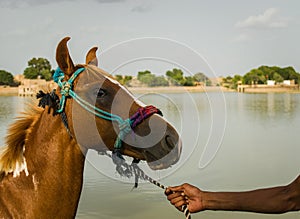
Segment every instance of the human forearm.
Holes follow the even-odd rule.
[[[299,184],[295,181],[287,186],[276,187],[272,188],[264,189],[260,189],[252,191],[244,192],[204,192],[203,195],[202,200],[205,210],[221,210],[242,211],[246,211],[262,213],[284,213],[290,211],[294,211],[299,210],[299,203],[300,191]]]

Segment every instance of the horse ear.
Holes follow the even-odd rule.
[[[61,40],[57,47],[56,52],[56,60],[59,67],[63,72],[69,76],[71,76],[74,71],[75,71],[75,67],[71,58],[69,52],[67,45],[67,43],[70,39],[70,37],[65,37],[65,38]]]
[[[86,64],[90,64],[93,65],[98,66],[98,60],[96,54],[96,50],[97,52],[98,47],[94,47],[92,48],[88,51],[88,52],[86,56]]]

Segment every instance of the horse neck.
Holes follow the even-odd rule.
[[[83,174],[85,154],[76,143],[74,139],[70,137],[63,124],[59,115],[55,116],[54,117],[45,110],[41,115],[40,119],[35,124],[30,135],[27,140],[25,146],[25,156],[29,174],[29,178],[31,175],[34,186],[34,190],[37,190],[41,200],[49,200],[46,202],[49,206],[47,211],[54,207],[51,205],[67,205],[65,206],[60,206],[60,208],[66,207],[66,213],[71,212],[76,212],[77,207],[81,191],[83,179]]]

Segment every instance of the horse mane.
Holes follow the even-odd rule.
[[[25,171],[25,174],[28,175],[26,160],[24,154],[26,141],[31,132],[34,125],[40,116],[44,109],[36,106],[32,104],[28,104],[27,108],[21,115],[16,118],[15,122],[11,124],[8,130],[7,134],[5,138],[5,146],[0,147],[0,182],[1,180],[1,176],[6,175],[12,173],[14,177],[19,176],[22,171]],[[103,70],[91,65],[85,65],[86,70],[99,73],[109,78],[114,79],[112,75],[108,73]],[[45,86],[42,90],[43,90],[48,92],[50,88]]]
[[[15,123],[11,124],[8,130],[7,134],[5,138],[5,146],[0,148],[0,173],[2,176],[7,174],[12,173],[14,177],[19,176],[22,171],[25,171],[25,174],[28,175],[26,160],[24,156],[25,146],[26,141],[28,136],[31,132],[33,126],[40,116],[43,110],[42,108],[39,108],[33,105],[28,105],[28,108],[18,117],[17,117]]]

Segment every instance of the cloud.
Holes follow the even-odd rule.
[[[250,16],[246,19],[242,21],[238,21],[235,26],[238,28],[251,28],[255,29],[272,28],[282,28],[287,27],[288,23],[288,19],[284,18],[279,15],[279,10],[275,8],[268,8],[263,14]]]

